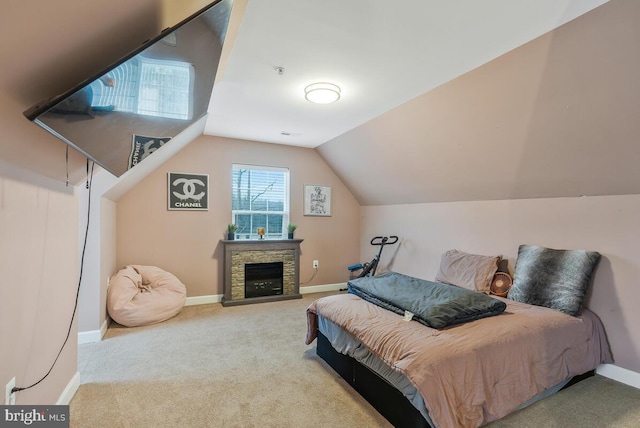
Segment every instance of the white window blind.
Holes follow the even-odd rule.
[[[101,79],[91,84],[91,88],[93,92],[93,106],[110,106],[112,110],[166,118],[188,120],[192,118],[192,97],[194,81],[194,68],[192,64],[180,61],[157,60],[142,57],[133,59],[124,63],[110,72],[106,77],[112,81],[113,85],[107,85]]]
[[[235,234],[238,239],[258,239],[257,229],[260,227],[265,228],[265,239],[283,239],[286,235],[286,231],[289,221],[289,170],[285,168],[234,164],[232,171],[232,222],[239,227]]]

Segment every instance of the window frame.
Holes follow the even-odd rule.
[[[231,203],[232,201],[231,223],[236,224],[237,219],[237,215],[263,215],[267,216],[270,214],[282,215],[282,230],[278,232],[266,231],[264,239],[270,240],[283,239],[287,236],[287,229],[290,217],[290,169],[286,167],[233,163],[231,170]],[[234,170],[241,169],[260,171],[268,171],[284,173],[284,194],[283,211],[275,211],[242,210],[233,208],[233,200],[236,189],[234,179]],[[241,232],[236,232],[236,239],[247,239],[252,240],[259,239],[257,228],[251,227],[249,233]]]
[[[113,87],[106,87],[97,80],[90,85],[93,92],[92,106],[113,106],[115,111],[132,113],[152,117],[159,117],[177,120],[193,120],[193,98],[195,82],[195,68],[193,64],[184,61],[165,59],[157,59],[140,56],[127,61],[103,76],[112,78],[115,83]],[[182,85],[176,85],[174,90],[162,82],[158,85],[150,85],[147,75],[156,73],[158,67],[167,67],[183,74],[183,78],[177,81]],[[170,102],[166,104],[174,107],[169,109],[155,108],[162,105],[162,97],[179,97],[183,102]],[[153,94],[155,88],[163,88],[157,94]],[[148,96],[150,93],[157,96]]]

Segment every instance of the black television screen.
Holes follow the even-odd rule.
[[[66,92],[25,110],[24,115],[116,176],[120,176],[206,114],[221,54],[233,0],[218,0],[147,42],[97,75],[88,79]]]

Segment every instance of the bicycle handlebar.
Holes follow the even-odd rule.
[[[392,235],[388,237],[386,237],[378,236],[371,239],[370,244],[373,245],[381,246],[386,245],[391,245],[395,244],[398,240],[398,236]]]

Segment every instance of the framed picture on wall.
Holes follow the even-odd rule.
[[[178,173],[168,172],[168,210],[200,210],[204,211],[208,210],[208,174]]]
[[[320,185],[304,185],[304,216],[331,216],[331,187]]]
[[[130,152],[128,169],[132,168],[147,157],[152,154],[158,149],[171,140],[171,137],[152,137],[133,134],[132,141],[131,152]]]

